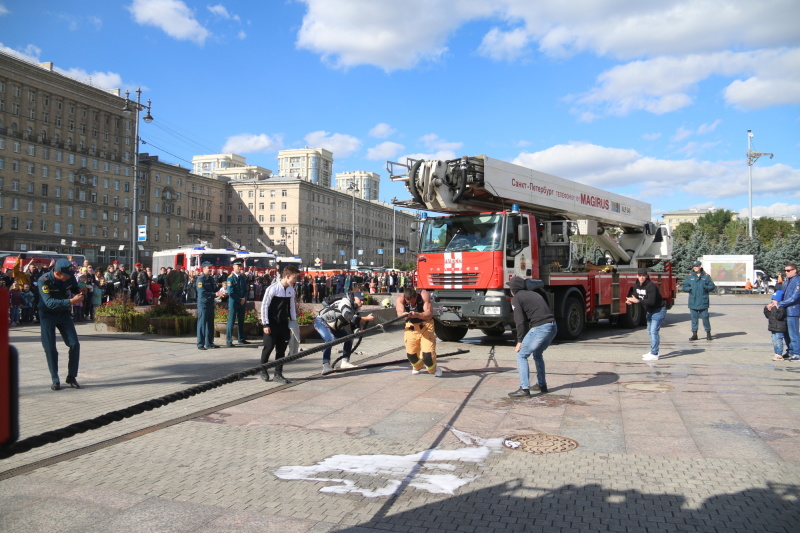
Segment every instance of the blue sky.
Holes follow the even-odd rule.
[[[229,1],[159,0],[0,1],[0,50],[37,62],[52,61],[61,72],[105,88],[143,89],[143,100],[152,99],[154,122],[140,127],[143,149],[184,167],[196,154],[233,152],[247,157],[248,162],[275,170],[279,148],[324,147],[334,152],[334,172],[363,169],[381,174],[381,200],[410,198],[403,185],[389,181],[384,162],[408,157],[444,158],[484,154],[650,202],[655,216],[666,211],[694,207],[727,208],[747,216],[747,130],[754,130],[753,149],[776,154],[774,159],[762,158],[753,166],[754,216],[800,215],[800,3],[795,0],[658,0],[572,0],[568,2],[523,0],[233,0]]]

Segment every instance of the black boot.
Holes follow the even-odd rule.
[[[697,341],[698,339],[697,331],[693,331],[692,334],[692,335],[689,340],[692,341]]]
[[[274,381],[279,383],[288,384],[292,382],[286,378],[281,374],[283,373],[276,373],[274,376]]]
[[[712,339],[712,335],[710,331],[707,332],[706,340],[711,341]]]

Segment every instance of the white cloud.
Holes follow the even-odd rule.
[[[451,160],[456,158],[455,152],[444,150],[430,153],[416,153],[403,155],[399,158],[398,162],[408,165],[409,159],[418,160]]]
[[[691,104],[697,84],[713,76],[732,78],[746,76],[747,80],[733,80],[724,92],[725,99],[730,103],[741,107],[754,109],[774,105],[800,103],[800,70],[796,66],[800,61],[800,48],[775,50],[762,50],[743,52],[725,52],[674,57],[660,57],[648,60],[636,61],[614,67],[599,75],[594,88],[577,98],[577,105],[573,112],[578,113],[599,108],[606,114],[623,116],[639,110],[660,114],[678,110]]]
[[[220,4],[212,6],[207,6],[207,9],[213,14],[222,18],[230,20],[240,21],[240,17],[237,15],[229,13],[226,7]]]
[[[374,147],[367,150],[366,159],[371,160],[386,160],[395,158],[401,151],[405,149],[404,145],[388,141],[379,144]]]
[[[448,50],[445,43],[450,34],[465,22],[491,13],[494,9],[488,0],[472,0],[467,2],[459,0],[407,0],[403,2],[376,2],[372,0],[303,0],[308,7],[298,34],[297,47],[320,54],[325,63],[335,68],[347,68],[359,65],[373,65],[386,71],[411,68],[423,61],[438,61]]]
[[[478,49],[478,54],[497,61],[512,61],[517,59],[525,54],[530,40],[530,36],[524,29],[519,28],[509,31],[504,31],[497,28],[492,28],[484,37],[482,42]]]
[[[128,8],[138,24],[153,26],[162,30],[168,35],[178,40],[187,40],[202,45],[211,33],[197,21],[192,10],[182,0],[134,0]]]
[[[679,127],[675,134],[673,136],[671,140],[674,142],[678,142],[687,138],[691,136],[693,132],[683,127]]]
[[[388,71],[413,67],[421,61],[438,59],[447,52],[446,41],[461,26],[471,21],[499,20],[508,25],[507,29],[496,26],[488,31],[478,49],[478,53],[496,60],[517,59],[535,42],[541,52],[557,58],[587,52],[600,56],[626,59],[667,55],[709,54],[732,48],[741,49],[797,45],[799,40],[795,21],[800,19],[800,5],[794,0],[773,0],[755,3],[739,1],[722,3],[718,0],[671,0],[667,2],[649,2],[578,0],[567,2],[532,2],[528,0],[408,0],[404,2],[375,2],[371,0],[302,0],[309,6],[298,35],[298,46],[322,55],[326,62],[337,67],[371,64]],[[415,14],[413,23],[403,24],[409,12]]]
[[[361,141],[354,137],[346,134],[331,134],[325,131],[314,131],[304,137],[309,146],[326,149],[332,152],[335,158],[347,158],[360,149]]]
[[[423,136],[419,139],[425,146],[428,151],[441,151],[452,152],[462,147],[464,143],[458,142],[449,142],[439,138],[438,135],[431,133]]]
[[[0,4],[0,16],[2,16],[10,14],[10,11],[2,4]]]
[[[42,51],[40,48],[32,44],[27,45],[20,50],[14,49],[6,46],[0,43],[0,51],[22,60],[37,64],[42,61],[40,58]]]
[[[702,124],[697,130],[697,134],[702,135],[710,133],[716,130],[716,129],[722,122],[719,118],[712,123]]]
[[[650,133],[642,135],[643,139],[650,141],[654,141],[658,139],[662,136],[662,134],[658,132],[653,132],[655,133]]]
[[[271,136],[264,134],[252,134],[244,133],[229,137],[222,149],[222,153],[233,153],[238,154],[274,151],[282,148],[282,138],[279,136]]]
[[[737,161],[700,161],[693,159],[672,160],[660,159],[645,156],[635,150],[605,147],[587,143],[574,142],[564,145],[559,145],[534,153],[520,153],[513,163],[603,189],[611,190],[632,186],[638,189],[637,197],[660,201],[672,196],[680,196],[685,205],[699,190],[707,198],[716,199],[740,197],[747,194],[748,189],[746,164],[743,158]],[[778,195],[789,197],[800,197],[800,192],[796,184],[800,182],[800,170],[781,164],[758,167],[758,196]]]
[[[126,87],[123,82],[120,74],[112,72],[100,72],[96,71],[90,72],[79,68],[63,69],[55,67],[56,71],[82,82],[97,87],[105,89],[119,88],[121,89]]]
[[[713,148],[718,146],[720,143],[719,141],[702,143],[692,141],[677,150],[677,153],[683,154],[687,157],[692,157],[708,151]]]
[[[244,40],[247,36],[246,32],[244,30],[240,30],[237,35],[237,36],[240,40]]]
[[[800,211],[800,205],[794,204],[790,204],[778,202],[767,206],[753,206],[754,218],[768,217],[773,218],[788,216],[796,216]],[[749,209],[745,208],[739,211],[739,216],[743,218],[748,218]]]
[[[381,138],[387,138],[395,133],[396,133],[396,129],[392,128],[389,124],[383,123],[378,123],[370,130],[368,134],[370,137]]]

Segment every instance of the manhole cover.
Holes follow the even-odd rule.
[[[517,450],[539,455],[543,454],[558,453],[572,451],[578,447],[578,443],[571,439],[554,435],[540,434],[513,436],[503,440],[503,445],[507,448]]]
[[[656,383],[629,383],[624,386],[628,389],[642,391],[664,392],[669,391],[674,389],[674,387],[669,385]]]

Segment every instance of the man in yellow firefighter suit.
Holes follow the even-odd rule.
[[[418,374],[424,365],[429,374],[433,374],[438,377],[442,377],[442,370],[436,365],[436,339],[434,331],[433,310],[430,295],[425,289],[418,292],[410,287],[405,289],[401,295],[397,297],[395,306],[398,317],[406,315],[406,321],[404,329],[404,340],[408,359],[412,366],[412,374]]]

